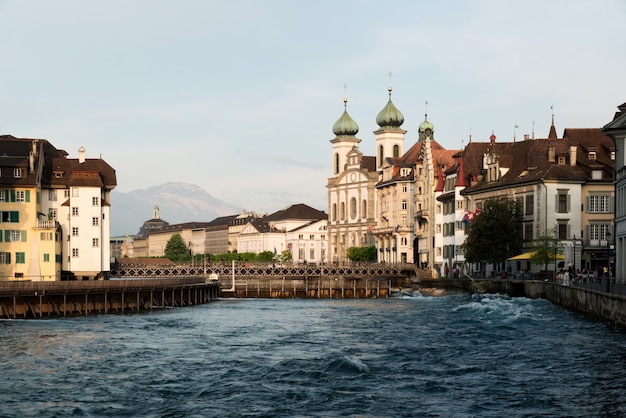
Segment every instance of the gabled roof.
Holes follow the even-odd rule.
[[[327,219],[328,217],[326,213],[313,208],[305,204],[295,204],[286,207],[263,218],[264,221],[271,221],[296,220],[316,220]]]

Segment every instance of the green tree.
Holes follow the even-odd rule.
[[[166,244],[165,253],[165,257],[173,261],[182,261],[190,258],[190,252],[180,234],[173,234]]]
[[[354,262],[369,261],[377,261],[376,248],[372,246],[370,247],[349,247],[346,255],[348,259]]]
[[[284,263],[288,262],[292,260],[292,255],[290,251],[289,250],[285,250],[275,256],[275,260],[280,263]]]
[[[540,236],[534,240],[534,248],[530,259],[532,264],[543,264],[546,271],[548,270],[548,265],[553,263],[556,264],[556,260],[557,254],[562,253],[563,249],[563,244],[558,240],[556,228],[551,234],[545,234]],[[556,265],[555,270],[556,272]]]
[[[482,211],[478,214],[470,224],[467,239],[463,245],[465,258],[468,262],[475,263],[479,262],[497,264],[504,262],[511,256],[519,254],[522,247],[522,227],[523,217],[521,209],[514,199],[504,196],[485,200]]]

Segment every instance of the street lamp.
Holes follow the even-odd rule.
[[[575,275],[576,273],[576,242],[577,240],[575,234],[573,237],[573,269]]]
[[[611,233],[607,231],[605,235],[606,235],[607,247],[607,271],[609,277],[610,275],[611,268],[610,261],[610,243]]]

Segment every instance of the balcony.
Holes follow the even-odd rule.
[[[38,219],[36,223],[35,229],[57,229],[58,223],[54,220],[40,220]]]

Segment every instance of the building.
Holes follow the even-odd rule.
[[[4,154],[0,158],[0,208],[2,219],[2,241],[0,245],[0,280],[17,280],[50,281],[72,278],[86,279],[107,278],[110,270],[110,192],[116,185],[115,170],[102,159],[86,159],[83,146],[78,151],[78,158],[70,159],[65,151],[57,149],[45,139],[26,139],[5,135],[0,137],[0,144]]]
[[[329,213],[327,226],[328,230],[329,248],[328,261],[336,263],[342,263],[347,261],[347,249],[354,246],[375,246],[375,241],[372,230],[376,226],[375,209],[376,204],[375,187],[378,177],[376,157],[364,156],[357,145],[362,141],[356,137],[359,129],[357,124],[350,116],[347,111],[347,99],[344,99],[344,112],[332,127],[335,138],[330,141],[332,145],[332,176],[327,180],[328,207]],[[380,153],[384,154],[387,147],[381,139],[378,144]],[[394,138],[395,145],[399,147],[397,134]]]
[[[238,237],[237,252],[242,253],[248,252],[257,253],[269,251],[278,254],[286,250],[290,252],[294,263],[301,264],[308,262],[324,263],[328,262],[327,249],[327,228],[328,218],[327,214],[303,204],[295,204],[261,218],[253,218],[245,226]]]
[[[623,264],[626,259],[626,103],[622,103],[615,114],[613,120],[602,128],[602,131],[612,139],[614,147],[614,190],[615,196],[614,205],[615,211],[613,236],[614,240],[615,276],[620,282],[624,282],[626,274],[626,266]]]
[[[486,200],[494,197],[507,196],[516,200],[524,213],[523,237],[525,250],[531,251],[535,240],[541,236],[553,236],[565,250],[565,261],[558,267],[594,270],[607,266],[609,262],[607,252],[613,214],[610,203],[613,198],[612,192],[614,147],[608,136],[602,134],[599,129],[566,129],[562,138],[557,138],[553,119],[549,135],[544,139],[532,139],[527,136],[520,142],[497,142],[495,134],[491,136],[489,142],[470,142],[462,152],[457,167],[457,178],[462,175],[467,186],[455,195],[455,201],[442,209],[448,213],[455,213],[441,233],[455,237],[448,240],[449,249],[444,257],[451,262],[463,263],[462,253],[459,249],[464,240],[459,232],[464,229],[463,220],[481,211]],[[541,268],[530,264],[530,260],[512,261],[512,272]],[[473,273],[476,266],[464,265],[465,273]],[[495,270],[504,270],[507,266],[495,266]]]

